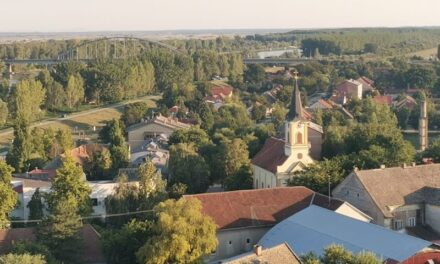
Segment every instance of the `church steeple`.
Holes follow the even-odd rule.
[[[303,109],[301,99],[300,91],[298,85],[298,73],[296,70],[294,71],[295,87],[292,96],[290,107],[287,118],[287,121],[300,120],[304,120]]]

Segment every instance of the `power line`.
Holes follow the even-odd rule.
[[[131,215],[139,214],[143,213],[154,212],[154,210],[152,209],[150,210],[146,210],[129,212],[121,213],[110,214],[102,215],[92,215],[94,216],[81,217],[80,220],[94,219],[99,218],[107,218],[120,216]],[[9,222],[14,223],[38,223],[43,221],[43,219],[37,219],[35,220],[12,220]]]

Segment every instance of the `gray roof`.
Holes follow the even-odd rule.
[[[399,261],[403,261],[427,247],[433,243],[396,232],[377,225],[364,222],[345,216],[317,206],[311,205],[311,206],[297,213],[278,224],[263,236],[259,242],[264,247],[272,247],[281,243],[285,242],[300,256],[309,252],[313,252],[318,255],[322,255],[325,248],[332,244],[338,244],[343,246],[348,250],[352,252],[357,253],[364,251],[371,251],[384,260],[391,259]]]
[[[440,164],[431,164],[427,165],[411,166],[355,171],[354,173],[365,188],[383,214],[387,217],[392,217],[392,207],[408,204],[416,204],[424,202],[433,202],[434,198],[434,194],[439,192],[440,184]],[[438,200],[433,204],[439,204]],[[440,195],[436,194],[435,197],[439,197]]]

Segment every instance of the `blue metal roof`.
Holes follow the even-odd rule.
[[[332,244],[342,245],[348,250],[355,253],[366,251],[370,251],[385,260],[390,259],[401,261],[405,260],[425,248],[431,246],[431,242],[420,239],[393,231],[377,225],[364,222],[345,216],[317,206],[312,205],[307,208],[299,212],[279,223],[263,236],[259,242],[264,247],[272,247],[281,243],[286,242],[299,256],[309,252],[313,252],[320,256],[326,247]]]

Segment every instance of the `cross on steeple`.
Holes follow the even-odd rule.
[[[287,117],[288,121],[292,121],[297,119],[302,120],[304,120],[303,109],[301,99],[300,91],[298,85],[298,81],[299,75],[298,77],[298,72],[295,68],[295,70],[293,73],[295,81],[295,87],[292,96],[289,112]]]

